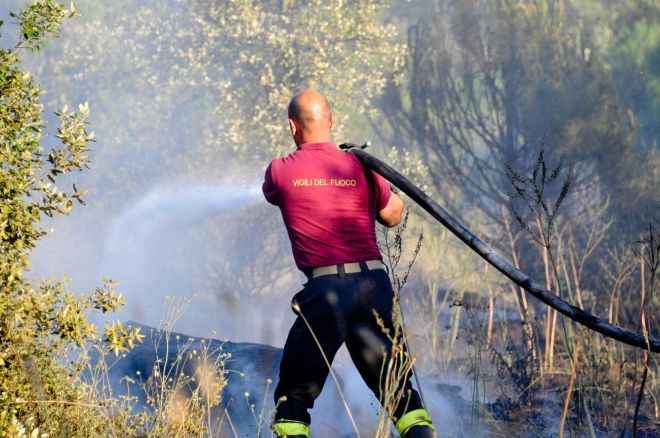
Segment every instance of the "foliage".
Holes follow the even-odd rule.
[[[397,28],[390,24],[383,25],[380,19],[388,6],[388,2],[380,0],[356,0],[344,2],[310,1],[263,1],[243,0],[212,4],[209,9],[207,2],[199,2],[198,13],[209,38],[204,40],[203,46],[192,54],[190,65],[207,71],[221,65],[217,86],[217,93],[221,98],[215,110],[219,120],[223,120],[223,132],[219,133],[218,144],[229,144],[236,150],[244,151],[248,144],[257,146],[258,150],[283,152],[289,149],[290,140],[284,119],[284,109],[297,89],[303,86],[314,86],[326,93],[336,111],[336,136],[341,139],[345,134],[344,129],[350,118],[369,111],[371,99],[380,93],[386,81],[402,64],[404,46],[397,41]]]
[[[16,49],[0,49],[0,239],[0,429],[3,436],[15,436],[26,425],[54,435],[63,432],[74,419],[68,417],[66,405],[84,401],[84,392],[73,376],[65,358],[72,347],[79,347],[96,338],[96,330],[86,317],[87,312],[94,309],[107,313],[122,305],[122,297],[115,292],[113,283],[108,282],[90,294],[80,295],[67,291],[65,282],[50,280],[34,286],[25,276],[31,251],[46,232],[38,226],[43,217],[70,213],[75,201],[82,202],[81,194],[74,185],[72,191],[63,191],[56,184],[59,176],[84,169],[88,164],[88,144],[95,138],[87,129],[88,107],[84,103],[74,113],[65,108],[57,114],[61,123],[56,135],[60,144],[46,152],[44,145],[45,125],[42,119],[41,91],[30,75],[21,68],[21,49],[38,50],[50,35],[57,33],[64,18],[75,13],[50,0],[35,1],[16,16],[23,37]],[[118,352],[141,338],[139,333],[122,331],[114,325],[106,333],[113,334],[112,345]],[[45,414],[38,406],[50,400],[63,404]]]
[[[383,21],[391,2],[387,0],[359,0],[323,2],[284,1],[260,2],[249,0],[213,1],[124,1],[119,9],[84,0],[79,7],[90,15],[68,26],[62,39],[47,50],[44,57],[30,59],[31,67],[49,88],[57,91],[47,98],[47,105],[61,105],[64,99],[84,95],[102,117],[93,117],[94,126],[105,146],[94,153],[100,164],[97,171],[85,177],[89,188],[116,195],[111,200],[126,201],[125,187],[131,193],[165,174],[188,177],[193,170],[198,177],[217,177],[219,168],[236,167],[240,162],[261,165],[273,155],[290,150],[292,146],[286,123],[286,106],[294,91],[305,86],[317,86],[329,96],[337,117],[336,139],[363,138],[366,130],[363,115],[373,109],[372,98],[380,93],[385,83],[401,70],[406,49],[395,25]],[[153,162],[159,162],[157,174],[153,169]]]
[[[613,207],[632,208],[627,202],[633,193],[639,194],[647,173],[636,173],[645,160],[633,147],[634,131],[618,98],[614,81],[581,24],[581,16],[567,13],[569,2],[546,0],[509,2],[504,1],[460,3],[440,1],[433,15],[411,27],[409,71],[404,87],[390,86],[382,101],[383,121],[389,129],[382,131],[385,142],[418,148],[436,187],[451,185],[459,187],[469,199],[488,198],[480,207],[492,222],[502,223],[500,206],[507,204],[508,188],[505,165],[527,169],[532,167],[540,148],[551,154],[565,154],[568,160],[588,163],[590,174],[598,176],[613,194]],[[643,192],[648,203],[656,196],[650,190]]]
[[[650,16],[637,21],[623,28],[610,55],[622,95],[633,112],[640,131],[639,142],[647,148],[659,148],[658,139],[660,135],[660,126],[657,115],[660,110],[660,24]],[[655,15],[660,16],[660,9]]]
[[[381,100],[382,116],[371,121],[381,128],[381,141],[417,151],[427,169],[432,186],[449,207],[512,258],[512,262],[575,304],[624,326],[637,327],[641,294],[644,298],[644,275],[628,248],[648,218],[643,212],[657,205],[658,154],[653,134],[647,134],[656,121],[644,102],[653,100],[654,33],[658,23],[656,2],[592,0],[490,1],[453,2],[440,0],[428,8],[429,14],[410,24],[409,55],[403,85],[389,84]],[[436,269],[423,275],[426,288],[411,305],[414,314],[430,318],[416,329],[434,359],[423,363],[430,368],[479,369],[470,355],[458,354],[482,342],[501,369],[489,371],[492,377],[507,369],[514,405],[546,395],[544,385],[554,385],[557,369],[573,378],[562,398],[575,417],[574,431],[613,426],[637,415],[630,406],[638,399],[654,400],[650,412],[657,412],[657,382],[650,388],[639,384],[640,369],[654,377],[658,366],[645,366],[637,355],[562,321],[561,317],[535,302],[528,303],[522,290],[498,278],[485,279],[468,295],[460,285],[451,286],[454,278],[469,279],[470,273],[445,269],[462,253],[434,243],[428,231],[425,250],[446,256]],[[461,322],[460,308],[475,309],[475,303],[489,313],[490,322],[476,332],[465,328],[475,316],[468,311]],[[445,321],[450,332],[444,357],[437,360],[439,345],[436,326]],[[567,178],[542,163],[558,162],[560,157],[573,168]],[[621,414],[605,418],[596,412],[603,409]],[[647,137],[653,141],[640,141],[640,127]],[[638,41],[629,38],[639,31]],[[423,252],[419,264],[427,263]]]
[[[62,23],[67,14],[71,17],[75,15],[75,10],[72,5],[71,11],[67,11],[64,6],[59,3],[51,0],[33,3],[21,11],[19,17],[10,12],[10,16],[18,19],[22,36],[22,40],[19,47],[28,49],[34,51],[41,49],[44,43],[44,37],[58,33]]]

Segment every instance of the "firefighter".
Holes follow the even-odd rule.
[[[293,96],[288,108],[288,124],[297,149],[287,156],[273,160],[266,169],[263,191],[266,201],[279,207],[289,236],[296,265],[309,279],[303,289],[292,298],[292,307],[297,316],[285,343],[275,394],[276,411],[272,428],[278,437],[310,437],[311,418],[309,412],[322,389],[329,372],[329,366],[341,345],[345,342],[352,360],[368,386],[382,403],[380,391],[384,383],[384,371],[392,357],[392,343],[388,335],[394,334],[393,311],[393,290],[376,241],[375,220],[390,228],[400,223],[404,207],[402,199],[390,189],[389,183],[379,175],[365,169],[354,155],[340,150],[332,140],[333,116],[326,98],[315,90],[306,89]],[[435,436],[432,421],[410,379],[411,375],[404,375],[398,390],[403,391],[400,403],[388,412],[403,438],[423,438]],[[382,320],[385,330],[378,323],[376,315]]]

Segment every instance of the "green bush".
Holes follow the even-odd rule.
[[[21,68],[21,52],[38,51],[49,38],[57,34],[63,21],[76,13],[51,0],[40,0],[32,3],[17,14],[10,14],[20,27],[20,42],[13,48],[0,50],[0,343],[0,436],[93,436],[102,432],[103,422],[98,420],[98,404],[89,400],[90,388],[79,379],[83,361],[79,348],[99,339],[96,328],[88,321],[88,311],[111,312],[123,304],[123,298],[117,294],[111,281],[89,294],[77,295],[67,291],[65,282],[52,280],[34,284],[26,278],[30,252],[46,233],[39,225],[43,217],[69,213],[76,202],[82,203],[82,194],[75,186],[69,191],[63,190],[56,184],[63,175],[82,170],[89,165],[88,146],[95,138],[87,129],[88,106],[82,103],[75,112],[65,107],[57,113],[60,123],[56,133],[56,146],[45,148],[47,136],[40,99],[42,93],[29,74]],[[126,350],[142,337],[138,332],[116,323],[104,329],[104,347],[116,353]]]

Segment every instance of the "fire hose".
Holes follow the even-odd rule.
[[[378,173],[403,192],[487,262],[517,285],[547,305],[574,321],[605,336],[629,345],[641,348],[656,353],[660,352],[660,340],[655,338],[631,331],[609,323],[605,320],[568,303],[556,293],[546,289],[532,279],[472,232],[458,220],[452,216],[442,207],[404,176],[387,164],[363,150],[366,145],[360,146],[345,144],[340,146],[359,158],[365,167]]]

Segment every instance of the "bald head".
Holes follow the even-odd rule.
[[[333,124],[333,119],[328,102],[325,96],[312,89],[304,89],[295,95],[291,100],[288,107],[288,117],[293,137],[297,144],[316,142],[323,142],[330,141],[330,134]]]

